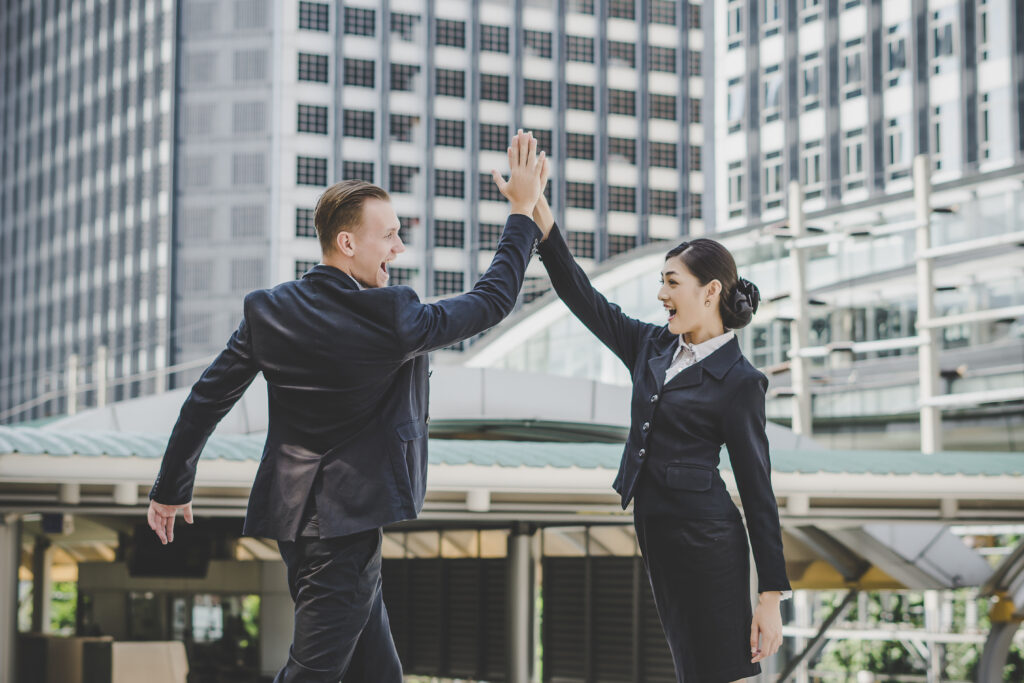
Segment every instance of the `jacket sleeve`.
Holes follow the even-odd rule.
[[[772,487],[768,440],[765,431],[765,400],[768,381],[760,372],[744,378],[733,397],[724,416],[727,449],[741,500],[757,571],[759,585],[758,592],[791,590],[786,573],[777,503]]]
[[[511,214],[508,219],[491,265],[469,292],[427,304],[421,302],[412,289],[404,288],[403,295],[395,299],[395,328],[398,341],[406,355],[416,355],[446,347],[485,331],[499,322],[511,313],[523,283],[525,270],[541,232],[530,218],[520,214]]]
[[[160,469],[149,496],[153,501],[174,506],[191,501],[198,459],[210,435],[215,427],[241,397],[256,375],[258,368],[253,359],[251,342],[248,328],[244,319],[228,341],[226,347],[206,369],[194,385],[181,410],[165,451]]]
[[[632,371],[635,366],[640,348],[645,339],[661,329],[659,326],[637,320],[623,313],[619,306],[610,302],[592,286],[584,271],[573,258],[557,225],[552,228],[548,238],[539,245],[538,252],[550,277],[554,290],[574,315]]]

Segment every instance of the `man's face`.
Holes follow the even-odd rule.
[[[389,277],[387,269],[389,263],[406,250],[399,236],[400,222],[390,202],[370,197],[363,203],[362,224],[354,233],[339,233],[339,241],[346,239],[351,250],[352,266],[351,275],[364,287],[382,287],[387,285]]]

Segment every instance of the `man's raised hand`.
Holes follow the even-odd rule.
[[[492,170],[492,178],[503,195],[510,201],[510,212],[530,216],[537,201],[542,193],[546,179],[546,152],[536,153],[537,142],[531,133],[524,133],[520,129],[507,150],[510,170],[510,175],[507,181],[496,170]]]

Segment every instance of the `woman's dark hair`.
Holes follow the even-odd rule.
[[[716,279],[723,285],[719,303],[719,310],[724,326],[728,329],[739,329],[749,324],[758,307],[760,297],[758,288],[752,282],[738,277],[735,261],[729,250],[719,243],[711,239],[701,238],[679,244],[668,252],[665,258],[678,257],[703,286]]]

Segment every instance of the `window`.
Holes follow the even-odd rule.
[[[313,2],[299,1],[299,29],[325,32],[329,32],[329,4],[320,2]]]
[[[728,163],[728,195],[729,217],[737,217],[743,215],[744,186],[744,175],[741,161]]]
[[[479,223],[480,234],[479,247],[482,250],[493,250],[497,248],[500,237],[504,228],[503,224],[493,223]]]
[[[633,165],[636,163],[636,140],[632,138],[609,137],[609,156],[611,161]]]
[[[568,92],[568,108],[586,111],[594,111],[594,87],[589,85],[569,84],[567,85]]]
[[[887,122],[886,131],[886,144],[887,162],[890,167],[901,169],[906,167],[909,163],[909,137],[905,132],[907,128],[900,119],[891,119]],[[896,177],[902,177],[902,174]]]
[[[728,49],[734,49],[740,47],[743,41],[743,4],[742,0],[730,0],[727,6],[726,24],[728,45]]]
[[[460,120],[456,120],[436,119],[436,129],[435,142],[437,146],[456,147],[461,148],[465,147],[465,122]]]
[[[676,25],[676,3],[669,0],[650,0],[649,5],[649,22],[659,24],[672,25]]]
[[[655,119],[676,120],[676,97],[672,95],[650,94],[650,118]]]
[[[891,74],[901,71],[907,67],[906,44],[905,36],[901,35],[890,36],[887,41],[887,57],[886,61],[887,73]]]
[[[304,275],[307,272],[319,264],[315,261],[303,260],[295,261],[295,279],[301,279]]]
[[[742,80],[738,78],[729,79],[727,93],[727,116],[728,130],[730,133],[740,130],[744,116],[745,96]]]
[[[482,100],[505,102],[509,102],[509,76],[488,74],[480,74],[480,91]]]
[[[509,53],[509,28],[504,26],[480,25],[480,50],[485,51],[503,53]]]
[[[631,116],[636,116],[636,95],[633,91],[613,89],[609,89],[608,93],[609,97],[609,109],[610,113]]]
[[[436,24],[436,42],[438,45],[455,47],[460,48],[465,48],[466,44],[465,35],[465,22],[461,21],[441,19],[437,19]]]
[[[375,10],[352,7],[344,7],[344,34],[355,35],[371,36],[375,35]]]
[[[370,183],[374,183],[374,163],[361,161],[345,161],[343,164],[343,178],[347,180],[363,180]]]
[[[309,105],[299,104],[297,114],[298,132],[303,133],[309,133],[325,135],[328,134],[328,108],[324,106]]]
[[[608,56],[610,66],[620,66],[624,67],[635,68],[636,64],[636,54],[635,43],[608,40]]]
[[[609,17],[612,18],[634,19],[635,13],[635,5],[634,0],[610,0],[608,8]]]
[[[456,170],[435,169],[435,192],[437,196],[461,198],[465,197],[464,184],[464,172]]]
[[[991,116],[991,110],[990,97],[988,93],[982,93],[979,98],[978,114],[979,136],[979,156],[983,159],[989,159],[991,156],[991,130],[990,126]]]
[[[781,20],[780,0],[763,0],[764,16],[763,14],[762,22],[767,25],[778,24]],[[772,35],[778,32],[778,26],[774,26],[774,32],[769,32],[770,29],[765,31],[765,35]]]
[[[636,246],[636,235],[631,235],[608,234],[609,256],[615,256],[630,250]]]
[[[977,4],[977,21],[976,25],[978,58],[981,62],[989,58],[991,45],[990,42],[991,33],[990,28],[990,16],[988,4],[983,0]]]
[[[399,216],[400,225],[399,236],[404,244],[409,245],[414,244],[414,237],[418,232],[416,229],[420,222],[419,217],[409,216]]]
[[[371,60],[356,59],[346,58],[343,63],[344,84],[353,86],[375,88],[375,62]]]
[[[434,239],[436,247],[463,248],[465,240],[465,225],[463,221],[449,220],[437,220],[435,224]]]
[[[572,182],[570,181],[566,183],[566,200],[569,207],[577,208],[594,209],[594,185],[590,183]]]
[[[763,162],[764,176],[763,198],[765,211],[782,206],[783,186],[783,165],[780,151],[767,153]]]
[[[416,29],[420,21],[420,16],[410,14],[395,12],[391,12],[391,25],[390,30],[391,34],[396,35],[403,41],[412,42],[416,39]]]
[[[654,142],[650,142],[649,147],[649,158],[651,167],[673,168],[677,168],[677,145],[674,143]]]
[[[689,171],[702,171],[702,147],[695,145],[691,145],[689,148]]]
[[[345,109],[343,113],[343,135],[347,137],[352,137],[372,139],[375,137],[374,115],[374,111],[354,110],[349,110]]]
[[[861,38],[846,42],[844,47],[843,64],[843,99],[850,99],[862,95],[863,91],[863,42]]]
[[[506,200],[498,188],[495,184],[490,173],[479,173],[479,187],[480,191],[479,195],[481,201],[493,201],[502,202]]]
[[[390,136],[393,141],[402,142],[413,142],[413,128],[419,121],[419,117],[409,115],[395,114],[390,114]]]
[[[678,196],[675,191],[653,189],[649,189],[649,209],[650,213],[656,215],[673,216],[677,216],[677,204]]]
[[[327,158],[321,158],[298,156],[297,159],[297,167],[296,182],[300,185],[327,186]]]
[[[953,29],[951,17],[945,12],[935,12],[932,33],[932,57],[936,60],[954,55],[954,44]],[[939,68],[937,65],[934,73],[939,73]]]
[[[436,69],[436,94],[440,96],[448,96],[460,98],[465,98],[465,72],[461,71],[444,69]]]
[[[390,91],[414,91],[414,78],[420,71],[420,66],[416,65],[400,64],[392,63],[390,68],[391,70],[391,76]]]
[[[701,53],[691,49],[688,53],[687,72],[689,76],[701,76],[702,71],[701,62]]]
[[[524,79],[524,104],[548,107],[552,106],[552,83],[548,81],[529,79]]]
[[[801,103],[803,111],[809,111],[818,108],[820,105],[822,60],[819,51],[805,55],[801,70],[802,75],[801,82]]]
[[[394,193],[409,193],[413,192],[413,184],[415,179],[419,172],[419,167],[402,165],[389,165],[389,177],[390,183],[389,192]]]
[[[843,142],[843,174],[847,189],[852,189],[863,186],[864,166],[864,150],[865,136],[863,127],[845,132]]]
[[[688,4],[688,26],[692,29],[700,29],[702,26],[702,5],[691,3]]]
[[[524,30],[524,42],[527,54],[537,57],[547,59],[552,59],[552,34],[549,32],[544,32],[532,30]]]
[[[688,119],[689,123],[700,123],[702,119],[702,100],[698,98],[692,98],[688,100]]]
[[[676,52],[675,48],[669,47],[661,47],[650,45],[648,51],[648,67],[649,71],[663,72],[672,73],[676,73]]]
[[[418,270],[414,268],[407,268],[389,267],[388,272],[389,277],[388,282],[388,286],[410,285],[414,280],[417,275]]]
[[[434,275],[434,295],[445,295],[458,293],[463,290],[463,283],[464,273],[456,271],[435,270]]]
[[[532,129],[533,137],[537,140],[537,152],[546,151],[549,158],[553,153],[552,133],[550,130],[540,129]]]
[[[572,158],[590,160],[594,160],[594,136],[589,134],[571,133],[567,133],[567,157]]]
[[[608,186],[609,210],[635,213],[636,209],[636,188],[632,187]]]
[[[566,44],[567,60],[579,62],[590,63],[594,63],[594,39],[590,37],[568,35]]]
[[[315,238],[318,236],[315,228],[315,210],[306,208],[296,208],[295,229],[295,235],[298,237],[310,237]]]
[[[303,81],[328,83],[328,59],[327,55],[304,53],[299,53],[298,58],[298,80]]]
[[[595,237],[594,233],[578,231],[568,231],[566,235],[567,244],[575,257],[579,258],[594,258]]]
[[[774,65],[767,68],[763,80],[763,84],[764,100],[762,110],[765,122],[771,122],[779,119],[780,115],[781,97],[781,93],[783,82],[783,77],[779,65]]]
[[[595,11],[594,0],[569,0],[568,5],[568,11],[573,13],[589,15],[594,15]]]
[[[508,126],[503,124],[480,124],[480,146],[482,150],[495,151],[503,152],[508,148],[511,137],[509,131]]]
[[[260,184],[265,183],[265,155],[258,153],[234,153],[232,160],[232,184],[236,186]]]
[[[690,193],[689,197],[690,207],[689,211],[691,219],[702,219],[702,194],[698,193]]]
[[[801,179],[805,189],[805,199],[811,199],[822,195],[822,141],[818,140],[805,143],[801,153]]]

